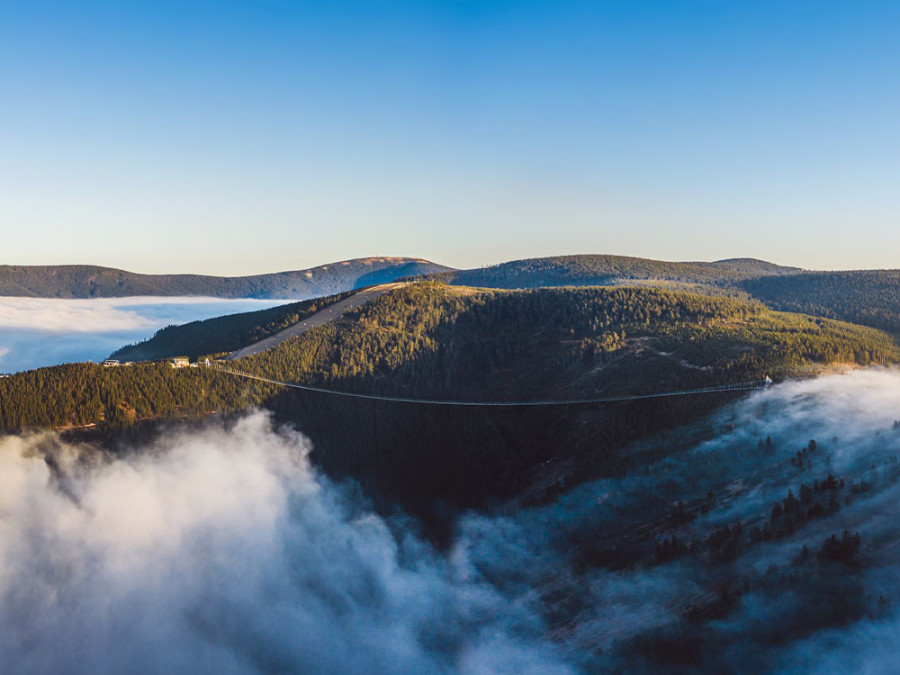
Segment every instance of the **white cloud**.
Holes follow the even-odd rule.
[[[170,437],[139,456],[111,462],[78,460],[78,451],[46,437],[0,439],[0,659],[7,673],[277,673],[564,673],[571,672],[530,627],[535,618],[478,580],[465,582],[434,550],[411,536],[394,539],[387,523],[314,474],[306,460],[307,442],[295,433],[272,433],[267,416],[255,414],[233,427]],[[56,475],[38,451],[54,445]]]
[[[900,484],[892,469],[900,452],[900,433],[892,429],[900,407],[900,373],[874,370],[772,387],[725,410],[715,421],[721,435],[620,476],[582,485],[548,505],[502,515],[468,514],[461,520],[453,550],[442,556],[398,521],[376,517],[359,499],[318,476],[307,462],[308,443],[296,433],[271,430],[267,416],[255,413],[233,427],[172,435],[118,460],[87,458],[52,436],[0,439],[0,660],[11,673],[197,672],[246,673],[533,673],[665,671],[632,661],[626,647],[652,630],[673,630],[684,624],[684,607],[716,596],[717,578],[758,579],[774,566],[795,574],[792,561],[804,543],[814,552],[832,532],[861,531],[865,564],[848,576],[871,606],[883,593],[891,608],[884,618],[847,616],[846,623],[798,631],[818,619],[819,596],[842,577],[812,574],[806,592],[771,593],[756,584],[724,617],[688,628],[688,636],[703,641],[706,670],[768,672],[880,672],[897,658],[896,633],[900,574],[893,543],[900,540]],[[687,526],[698,538],[739,518],[749,528],[791,489],[834,471],[850,484],[864,476],[872,488],[828,518],[813,519],[793,534],[753,547],[727,568],[709,567],[704,554],[666,564],[641,564],[621,570],[572,563],[580,541],[612,545],[644,521],[659,525],[653,510],[715,491],[716,505]],[[812,469],[799,471],[789,459],[813,437],[819,440]],[[558,613],[574,613],[550,634],[542,620],[543,599]],[[775,448],[761,451],[756,442],[770,433]],[[786,635],[784,642],[765,641],[774,629]],[[724,499],[738,477],[746,486]]]
[[[77,331],[82,333],[148,330],[157,327],[163,318],[176,322],[191,320],[199,314],[214,315],[236,311],[245,311],[276,305],[280,301],[234,300],[193,297],[176,298],[138,297],[86,300],[0,297],[0,328],[19,328],[40,331],[72,333]]]

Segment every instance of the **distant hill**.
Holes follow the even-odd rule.
[[[754,259],[732,259],[713,262],[669,262],[630,257],[605,255],[576,255],[519,260],[478,269],[445,271],[428,277],[434,280],[452,284],[490,288],[527,288],[565,286],[617,285],[638,281],[657,281],[681,284],[700,284],[731,288],[743,280],[760,277],[793,275],[802,271],[798,268],[781,266]]]
[[[803,272],[800,268],[784,266],[753,258],[732,258],[706,263],[691,263],[706,267],[729,271],[738,276],[783,276]]]
[[[91,298],[141,296],[201,296],[221,298],[248,298],[303,299],[331,295],[366,286],[394,281],[399,278],[446,271],[451,269],[422,259],[395,257],[370,257],[339,262],[303,270],[241,277],[220,277],[189,274],[157,275],[138,274],[118,269],[84,265],[46,266],[0,266],[0,296],[55,298]]]
[[[842,320],[900,334],[900,270],[871,270],[828,272],[807,271],[750,258],[738,258],[709,262],[669,262],[630,257],[601,255],[579,255],[518,260],[478,269],[444,271],[425,278],[450,284],[502,289],[516,289],[569,286],[654,286],[713,295],[735,295],[759,300],[773,309]]]

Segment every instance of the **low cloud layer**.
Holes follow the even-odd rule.
[[[569,672],[550,652],[526,603],[511,603],[464,566],[448,563],[411,535],[392,536],[387,524],[341,491],[316,478],[306,461],[306,442],[297,434],[272,432],[267,417],[257,413],[231,429],[174,437],[131,460],[80,464],[76,449],[59,445],[50,438],[6,438],[0,447],[0,658],[9,673],[213,672],[218,673],[363,673],[520,672],[523,665],[550,673]],[[39,456],[49,446],[56,472]]]
[[[900,468],[900,372],[868,370],[778,386],[752,396],[716,417],[717,437],[637,470],[624,478],[599,481],[576,488],[550,505],[503,518],[470,518],[462,541],[493,579],[515,579],[517,583],[541,589],[542,595],[576,604],[573,622],[566,613],[558,634],[561,648],[578,656],[589,671],[621,669],[625,672],[744,672],[889,673],[900,656],[895,637],[900,621],[900,564],[895,546],[900,539]],[[746,531],[771,523],[772,504],[783,501],[790,490],[799,499],[802,486],[824,481],[830,473],[845,485],[837,491],[839,511],[797,525],[796,530],[750,546]],[[709,535],[740,522],[744,530],[741,549],[734,562],[710,564]],[[860,532],[861,546],[857,556],[846,564],[820,564],[816,556],[829,536]],[[660,564],[654,558],[653,543],[674,537],[682,543],[699,542],[699,554],[682,554]],[[817,449],[799,463],[796,455],[818,438]],[[586,571],[571,561],[589,559],[596,566]],[[679,501],[686,505],[682,521],[673,518]],[[808,562],[800,563],[804,545],[810,551]]]
[[[215,672],[220,673],[493,673],[656,672],[887,672],[900,656],[894,637],[900,625],[900,568],[894,547],[900,536],[898,456],[900,452],[900,374],[887,371],[866,371],[779,386],[752,396],[716,418],[717,437],[616,478],[578,486],[550,504],[505,515],[466,515],[453,548],[441,554],[419,538],[408,520],[375,516],[353,486],[337,486],[317,475],[307,462],[307,441],[295,432],[272,429],[267,415],[255,413],[232,427],[173,435],[117,461],[61,443],[52,436],[0,439],[0,660],[11,673]],[[706,535],[740,520],[746,530],[768,521],[772,503],[830,473],[845,481],[839,510],[756,545],[747,543],[731,563],[709,562]],[[861,547],[853,565],[814,562],[825,539],[844,530],[860,533]],[[702,542],[702,553],[654,560],[653,543],[672,535]],[[673,521],[673,505],[682,499],[693,517]],[[798,467],[795,454],[817,438],[817,447]],[[797,562],[805,544],[814,561]]]
[[[286,301],[242,300],[189,297],[164,298],[154,297],[137,297],[83,300],[0,297],[0,371],[12,372],[66,362],[103,359],[117,348],[149,337],[159,328],[236,312],[251,311],[281,304]]]

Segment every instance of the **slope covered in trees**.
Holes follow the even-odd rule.
[[[174,369],[165,363],[143,363],[129,367],[109,368],[89,363],[78,363],[33,370],[0,379],[0,423],[3,431],[11,432],[32,429],[77,427],[96,425],[101,427],[122,428],[143,420],[173,418],[239,410],[262,402],[265,398],[265,387],[258,387],[259,395],[251,395],[238,383],[217,375],[211,370],[195,368]]]
[[[787,278],[774,277],[746,280],[742,285],[747,291],[767,304],[784,310],[834,318],[874,327],[900,334],[900,270],[876,270],[872,271],[827,272],[804,273]]]
[[[272,298],[301,299],[330,295],[371,285],[393,281],[399,278],[443,271],[449,268],[421,259],[389,257],[373,257],[344,261],[303,270],[241,277],[222,277],[187,274],[154,275],[138,274],[122,270],[85,265],[49,266],[0,266],[0,296],[63,298],[85,298],[143,296],[200,296],[224,298]]]
[[[520,260],[479,269],[448,271],[427,277],[447,283],[488,288],[532,288],[566,286],[619,285],[652,285],[715,295],[735,295],[757,299],[774,309],[836,319],[900,333],[900,270],[883,270],[836,272],[810,272],[753,259],[732,259],[713,262],[674,263],[627,257],[598,255],[581,255]]]
[[[776,377],[795,375],[811,365],[844,362],[861,364],[897,362],[900,350],[888,335],[872,329],[827,320],[771,311],[759,303],[648,288],[586,288],[542,289],[512,292],[455,288],[433,283],[418,283],[387,295],[346,315],[340,325],[321,326],[266,353],[238,361],[241,367],[277,379],[331,385],[356,391],[428,396],[444,395],[519,398],[596,394],[649,393],[675,387],[759,378],[768,373]]]

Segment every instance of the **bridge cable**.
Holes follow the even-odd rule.
[[[349,392],[280,381],[212,364],[212,369],[234,376],[299,390],[358,399],[388,402],[440,406],[467,407],[528,407],[582,405],[612,403],[661,398],[741,391],[749,391],[768,388],[773,382],[768,377],[759,381],[721,385],[651,394],[611,397],[555,400],[507,401],[476,401],[431,399],[407,397],[386,396]]]

